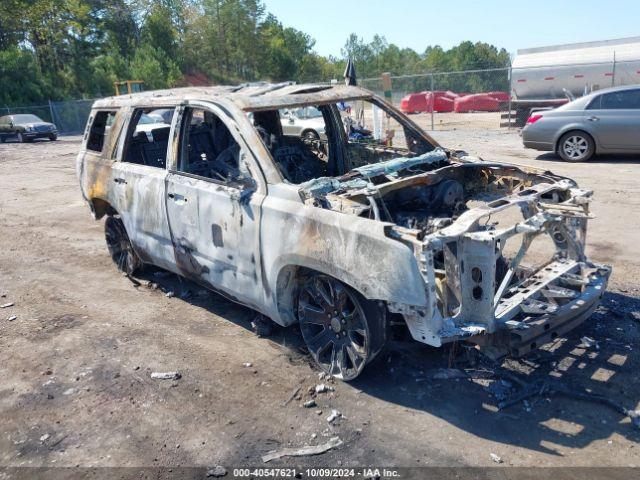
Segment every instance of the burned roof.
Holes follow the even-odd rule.
[[[94,102],[94,108],[137,105],[146,102],[156,104],[168,101],[173,104],[185,99],[216,100],[223,98],[234,103],[240,108],[247,111],[256,111],[311,104],[316,105],[371,98],[373,93],[363,88],[355,86],[320,84],[296,84],[292,82],[274,83],[260,83],[244,84],[233,86],[187,87],[142,92],[133,94],[109,97]]]

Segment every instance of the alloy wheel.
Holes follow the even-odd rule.
[[[302,288],[298,297],[298,316],[303,337],[312,356],[325,373],[343,380],[350,380],[358,376],[368,361],[370,352],[370,335],[363,308],[354,293],[339,281],[324,275],[314,275]]]
[[[563,151],[567,157],[573,160],[580,160],[586,157],[589,149],[589,145],[587,140],[583,137],[578,135],[573,135],[565,139],[562,146]]]

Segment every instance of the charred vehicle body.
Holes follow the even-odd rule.
[[[166,90],[102,99],[94,104],[77,164],[82,193],[96,219],[107,216],[105,227],[108,250],[120,269],[130,274],[146,263],[172,271],[246,305],[284,326],[298,323],[311,354],[323,371],[346,380],[354,379],[385,345],[390,323],[404,322],[414,340],[434,346],[460,340],[471,342],[492,356],[521,355],[580,324],[592,313],[604,293],[611,268],[589,262],[584,253],[591,192],[579,188],[572,180],[531,168],[483,161],[461,152],[444,149],[413,122],[367,90],[355,86],[299,85],[285,83]],[[284,134],[282,127],[283,112],[298,107],[315,107],[322,113],[326,140]],[[138,129],[139,120],[157,110],[172,110],[165,123]],[[371,127],[367,136],[350,134]]]

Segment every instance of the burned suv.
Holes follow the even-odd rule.
[[[400,112],[364,88],[338,85],[299,85],[284,83],[164,90],[103,99],[94,103],[76,165],[82,192],[96,220],[104,216],[107,247],[118,268],[130,274],[147,263],[169,270],[252,308],[284,327],[298,322],[311,355],[326,373],[345,380],[355,379],[386,343],[390,323],[404,323],[415,340],[433,346],[464,340],[493,356],[520,356],[583,322],[595,309],[606,288],[610,267],[591,263],[585,256],[585,241],[591,191],[580,189],[573,180],[535,169],[486,161],[444,148]],[[287,135],[281,126],[284,113],[298,107],[316,107],[322,114],[326,139]]]

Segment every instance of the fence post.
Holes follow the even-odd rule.
[[[78,108],[79,102],[76,101],[75,104],[75,109],[74,107],[76,122],[76,128],[75,130],[76,132],[80,131],[81,127],[81,121],[79,115]]]
[[[512,106],[511,102],[512,90],[512,68],[511,61],[508,70],[509,89],[508,106],[508,126],[507,124],[508,131],[511,127],[511,112]]]
[[[431,105],[431,115],[430,113],[431,121],[431,131],[435,130],[434,129],[434,106],[435,102],[434,89],[434,76],[433,71],[430,75],[430,85],[432,102]]]
[[[49,98],[48,102],[50,113],[51,118],[51,122],[55,124],[56,123],[55,121],[54,112],[51,100]]]
[[[614,49],[613,56],[612,77],[612,82],[611,86],[614,87],[615,85],[616,64],[616,53]]]
[[[390,73],[381,73],[381,79],[383,94],[388,103],[392,105],[392,86]]]

